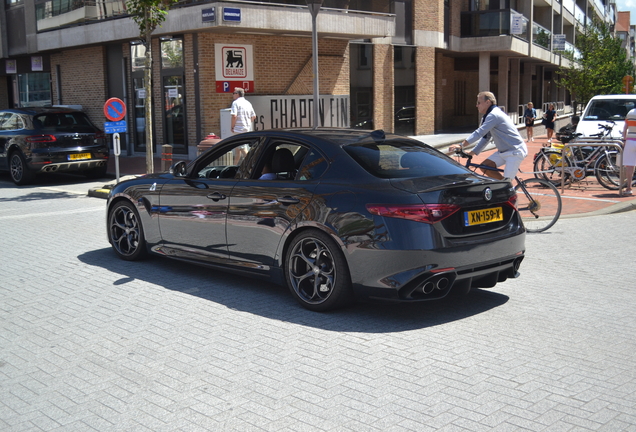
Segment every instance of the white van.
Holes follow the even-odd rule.
[[[620,95],[602,95],[594,96],[588,103],[584,111],[576,130],[577,133],[581,133],[585,136],[590,136],[603,131],[599,128],[599,124],[609,124],[608,120],[616,123],[612,131],[611,136],[617,138],[622,137],[622,133],[625,117],[628,112],[636,106],[636,95],[632,94],[622,94]]]

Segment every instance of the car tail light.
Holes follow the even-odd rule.
[[[394,205],[370,204],[366,206],[368,211],[373,214],[386,217],[399,218],[420,222],[433,224],[440,221],[448,217],[458,211],[460,207],[456,205],[446,204],[432,204],[410,205]]]
[[[51,135],[34,135],[25,137],[25,141],[30,144],[32,148],[45,147],[57,140],[55,136]]]
[[[517,209],[517,203],[518,197],[516,193],[510,197],[506,203],[506,204],[515,209]]]

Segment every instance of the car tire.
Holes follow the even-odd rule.
[[[313,311],[323,312],[343,307],[351,303],[353,297],[349,269],[343,254],[336,244],[326,233],[316,230],[309,230],[301,233],[292,240],[285,257],[285,275],[288,287],[295,298],[303,307]]]
[[[134,261],[144,258],[147,254],[145,236],[138,212],[130,202],[126,201],[119,201],[113,205],[108,214],[108,224],[109,240],[114,251],[120,258],[129,261]]]
[[[34,174],[28,167],[26,161],[24,157],[20,151],[14,151],[10,156],[9,161],[9,165],[10,175],[12,180],[15,184],[20,186],[30,184],[33,180]]]
[[[88,178],[91,179],[98,179],[103,178],[106,176],[107,172],[107,166],[105,162],[104,165],[85,171],[84,175]]]

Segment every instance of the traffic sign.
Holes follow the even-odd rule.
[[[122,100],[118,98],[109,98],[104,105],[104,113],[107,118],[112,121],[115,122],[122,120],[126,114],[126,106]]]
[[[104,122],[104,130],[106,134],[121,133],[126,133],[127,131],[127,125],[126,121],[117,121],[115,122]]]

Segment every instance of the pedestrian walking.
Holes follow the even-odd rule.
[[[623,167],[625,168],[626,180],[622,194],[624,196],[630,196],[633,194],[632,189],[632,185],[636,162],[636,109],[631,109],[625,117],[625,122],[623,130],[624,147],[623,150]]]
[[[233,97],[234,99],[231,106],[231,128],[232,134],[238,134],[253,131],[253,123],[256,119],[256,115],[252,105],[245,97],[245,89],[238,87],[236,87],[233,92]],[[242,145],[234,148],[234,165],[239,165],[240,163],[246,156],[248,151],[247,145]]]
[[[524,121],[526,126],[527,142],[534,141],[534,136],[533,132],[534,122],[536,119],[537,114],[532,102],[528,102],[527,106],[524,113]]]
[[[245,97],[245,90],[238,87],[234,89],[233,96],[234,99],[231,106],[231,129],[233,134],[248,132],[253,130],[252,124],[256,119],[256,115],[252,105]]]
[[[544,124],[546,128],[547,135],[548,141],[546,146],[550,146],[552,142],[552,138],[554,134],[556,115],[555,104],[550,104],[548,110],[544,113],[543,118],[542,124]]]

